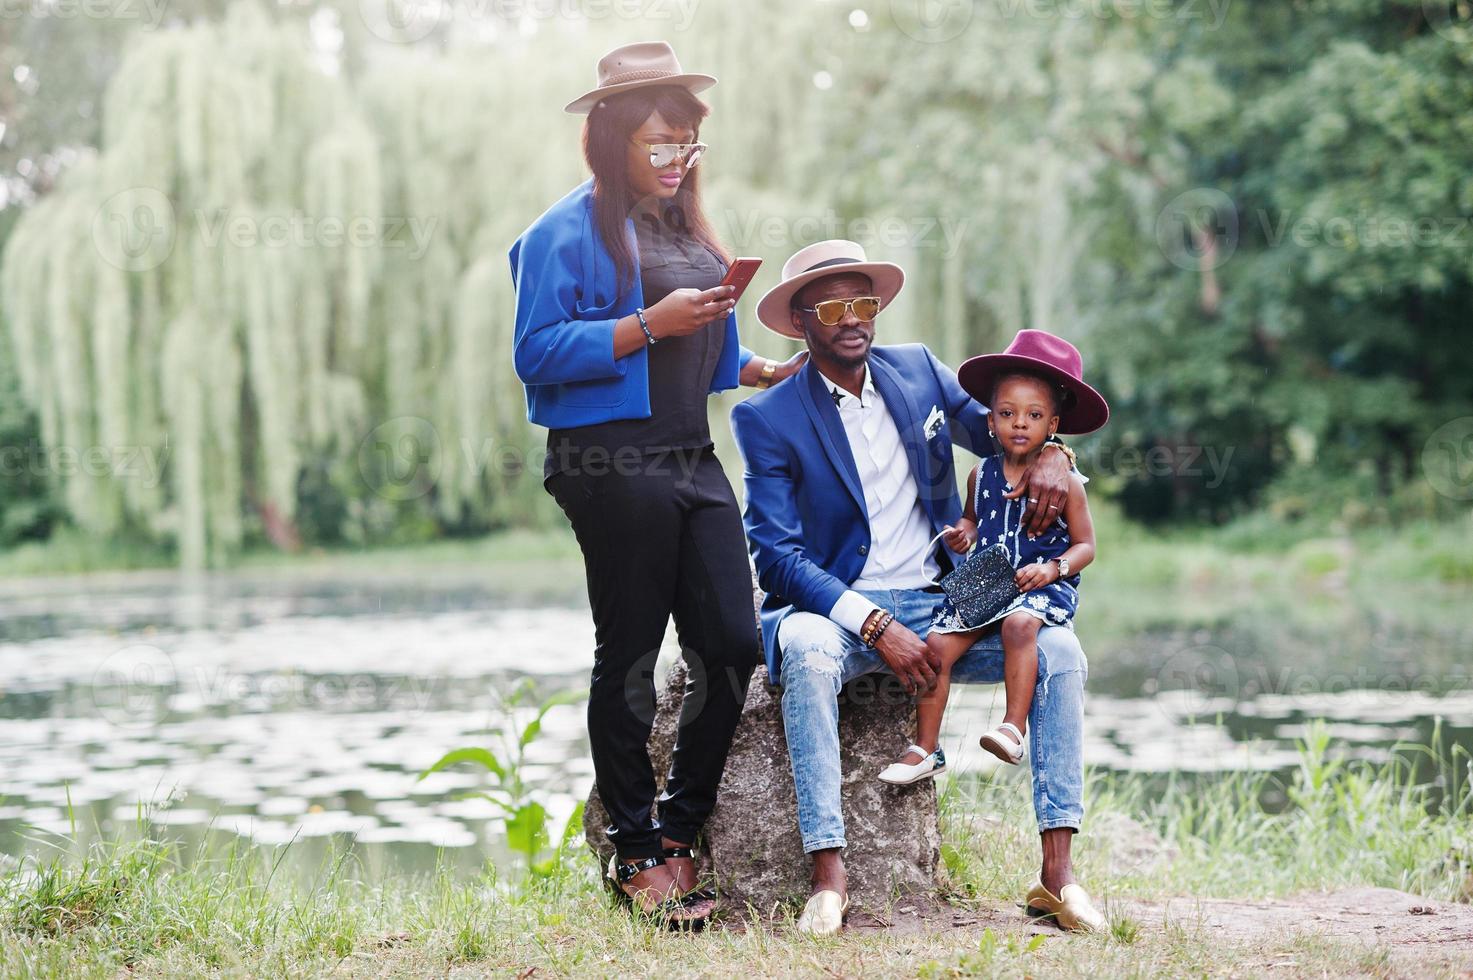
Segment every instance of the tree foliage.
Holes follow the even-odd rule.
[[[244,542],[353,541],[474,531],[551,513],[537,483],[540,453],[509,358],[512,299],[505,249],[528,222],[582,178],[577,120],[558,108],[590,82],[595,58],[623,41],[667,35],[689,68],[717,73],[704,174],[712,219],[735,252],[768,258],[768,282],[790,252],[821,237],[851,237],[908,268],[910,286],[882,323],[883,340],[927,340],[950,362],[1001,347],[1019,327],[1047,328],[1078,342],[1116,411],[1111,427],[1085,449],[1098,484],[1139,517],[1221,520],[1265,502],[1289,515],[1317,504],[1348,516],[1439,501],[1409,492],[1426,435],[1446,420],[1473,415],[1473,349],[1465,341],[1473,275],[1473,31],[1465,4],[1339,0],[1277,5],[1090,5],[970,4],[964,29],[942,34],[905,18],[906,4],[852,6],[754,1],[697,5],[691,22],[556,19],[441,26],[420,44],[376,41],[346,8],[324,7],[353,42],[326,63],[303,11],[283,19],[247,2],[224,16],[136,36],[106,90],[98,142],[13,227],[0,265],[0,290],[19,389],[48,449],[153,450],[166,464],[162,483],[109,469],[50,474],[69,519],[99,533],[133,532],[176,542],[186,566],[225,562]],[[748,345],[786,354],[753,320],[749,298],[742,312]],[[1206,450],[1227,463],[1215,475],[1183,471]],[[724,440],[726,402],[715,401],[712,430]],[[1166,466],[1125,465],[1154,448]]]

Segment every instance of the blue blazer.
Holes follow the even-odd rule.
[[[615,323],[644,306],[637,259],[633,287],[620,294],[614,262],[595,226],[593,215],[593,182],[590,178],[548,209],[514,242],[509,254],[515,294],[514,366],[525,387],[529,421],[550,428],[582,426],[617,419],[650,417],[647,344],[617,360],[612,353]],[[727,319],[725,339],[710,391],[715,392],[738,386],[741,367],[754,355],[740,345],[735,312]],[[627,234],[633,243],[635,233],[632,218],[627,223]]]
[[[821,375],[810,360],[797,374],[735,406],[730,420],[745,463],[745,526],[760,586],[767,593],[759,616],[770,682],[779,683],[781,655],[776,640],[780,622],[795,609],[825,616],[862,571],[872,542],[864,494],[845,430]],[[869,362],[873,382],[897,426],[933,535],[962,515],[952,450],[953,442],[979,455],[994,451],[986,421],[987,410],[961,388],[954,373],[921,344],[872,347]],[[925,422],[934,416],[941,420],[928,429]],[[951,560],[942,547],[943,569]]]

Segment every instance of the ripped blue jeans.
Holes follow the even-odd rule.
[[[799,825],[805,852],[847,846],[841,803],[841,773],[837,698],[844,683],[874,671],[891,673],[876,651],[866,648],[857,636],[822,615],[794,611],[783,620],[779,630],[783,716],[797,796]],[[1039,673],[1028,728],[1034,809],[1040,831],[1067,827],[1078,831],[1083,818],[1083,702],[1088,663],[1073,630],[1049,625],[1038,632]],[[952,683],[1001,683],[1004,661],[1000,630],[987,631],[952,667]],[[860,591],[924,640],[939,596],[918,590]]]

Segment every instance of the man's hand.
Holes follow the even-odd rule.
[[[952,552],[958,554],[966,554],[971,548],[977,537],[977,527],[976,522],[963,518],[958,520],[955,526],[948,525],[943,536],[943,541]]]
[[[882,659],[911,694],[929,692],[934,689],[940,665],[939,659],[918,636],[897,620],[888,626],[875,647]]]
[[[1055,446],[1045,445],[1038,458],[1023,474],[1014,490],[1004,495],[1006,499],[1017,499],[1026,493],[1027,503],[1022,519],[1022,526],[1030,538],[1043,533],[1063,512],[1068,497],[1070,465],[1067,456]]]
[[[1059,567],[1054,561],[1043,563],[1029,563],[1016,571],[1015,582],[1020,592],[1028,592],[1043,588],[1059,579]]]

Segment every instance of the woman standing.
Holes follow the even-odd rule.
[[[597,787],[611,820],[606,832],[617,852],[608,872],[630,904],[685,928],[705,921],[715,897],[698,889],[691,846],[709,815],[758,653],[745,539],[735,496],[714,454],[705,405],[708,394],[744,384],[765,387],[800,368],[802,354],[779,365],[740,347],[730,288],[719,285],[730,262],[701,211],[696,165],[707,148],[697,138],[708,108],[694,96],[717,81],[710,76],[684,73],[668,44],[640,43],[617,49],[599,61],[597,88],[570,104],[566,111],[588,115],[582,143],[593,176],[539,217],[510,250],[516,294],[515,367],[526,388],[530,420],[549,429],[544,485],[566,513],[582,550],[597,639],[587,718]],[[689,673],[670,773],[658,801],[646,745],[653,719],[655,659],[672,612]]]

